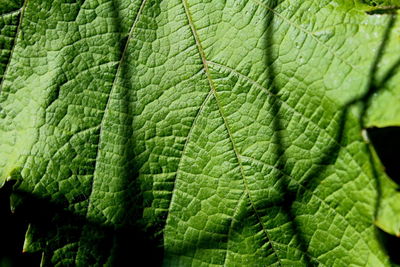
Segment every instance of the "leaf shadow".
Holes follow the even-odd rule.
[[[134,114],[137,96],[131,77],[131,67],[127,62],[129,41],[133,38],[129,29],[125,36],[121,36],[120,45],[121,54],[113,84],[111,89],[109,103],[114,96],[118,104],[110,108],[110,121],[124,128],[113,142],[118,149],[118,154],[122,157],[117,166],[119,174],[117,178],[118,187],[113,192],[120,193],[119,206],[113,208],[116,215],[111,224],[107,224],[103,221],[93,221],[75,216],[75,219],[80,221],[83,229],[80,238],[85,238],[92,247],[88,247],[83,253],[85,257],[84,261],[95,264],[99,262],[106,262],[112,266],[131,266],[132,258],[139,262],[145,262],[151,266],[158,266],[162,264],[163,253],[161,236],[154,234],[159,230],[147,225],[142,218],[147,200],[144,196],[142,190],[143,186],[138,179],[139,175],[138,171],[139,167],[135,160],[134,137]],[[117,29],[122,29],[123,15],[117,5],[122,3],[113,0],[114,10],[113,22]],[[122,119],[121,114],[126,114]],[[99,259],[100,254],[104,257]],[[60,225],[66,224],[62,221]]]
[[[308,251],[306,238],[302,232],[299,224],[296,219],[296,215],[292,206],[296,199],[297,192],[290,187],[290,181],[286,172],[288,159],[286,155],[286,148],[284,142],[284,136],[282,132],[285,128],[282,121],[285,115],[280,111],[282,102],[276,100],[274,96],[267,99],[270,103],[270,111],[273,118],[272,127],[274,130],[274,134],[273,141],[277,148],[276,154],[278,159],[274,167],[279,170],[282,170],[275,179],[281,181],[281,189],[283,193],[283,199],[278,203],[274,203],[274,207],[280,207],[287,216],[287,219],[290,224],[291,232],[297,240],[298,249],[303,252],[304,256],[303,259],[308,266],[314,266],[319,265]],[[268,9],[264,23],[266,31],[264,42],[265,46],[266,55],[264,64],[266,68],[266,76],[268,83],[268,87],[273,95],[275,96],[279,93],[279,88],[275,81],[278,73],[275,69],[274,64],[274,53],[273,48],[274,26],[275,8],[279,5],[279,0],[268,1]]]
[[[12,192],[12,183],[6,183],[0,190],[0,217],[1,219],[0,224],[1,228],[6,230],[2,232],[2,241],[0,244],[0,266],[28,266],[34,263],[39,267],[41,254],[37,253],[28,254],[26,253],[22,253],[21,254],[24,240],[24,235],[28,225],[28,221],[22,215],[11,212],[10,207],[10,196]]]
[[[351,100],[344,105],[341,109],[337,111],[337,129],[332,137],[335,140],[322,151],[319,158],[313,165],[314,165],[306,174],[301,185],[294,189],[288,176],[286,151],[288,147],[285,143],[285,138],[282,132],[283,126],[282,119],[285,113],[280,111],[280,103],[277,101],[272,104],[271,113],[274,118],[272,126],[275,130],[275,137],[274,141],[278,147],[278,161],[276,167],[283,171],[278,179],[282,181],[284,196],[281,202],[275,204],[283,208],[291,223],[292,231],[296,236],[298,242],[297,246],[305,255],[304,260],[308,266],[319,265],[315,260],[315,256],[311,254],[308,248],[309,242],[298,221],[296,211],[294,207],[296,200],[300,199],[309,191],[313,192],[324,179],[321,174],[331,165],[337,161],[341,150],[344,145],[346,122],[350,115],[349,113],[352,108],[357,107],[361,110],[358,120],[358,126],[361,134],[361,130],[365,128],[365,123],[364,119],[373,95],[384,88],[387,83],[396,73],[400,66],[400,56],[388,70],[380,81],[377,81],[376,76],[379,64],[389,40],[394,25],[397,19],[397,14],[390,13],[388,23],[370,68],[367,85],[365,91],[362,95]],[[274,53],[273,48],[273,22],[274,10],[277,6],[279,1],[268,1],[270,10],[267,13],[265,21],[266,37],[264,41],[265,43],[266,58],[265,62],[267,79],[269,82],[268,86],[275,97],[279,92],[279,88],[275,83],[274,79],[278,74],[274,67],[273,57]],[[382,191],[381,184],[369,144],[364,144],[365,149],[368,154],[368,158],[376,190],[376,197],[373,217],[376,218],[378,210],[380,206],[382,195]],[[375,227],[375,232],[382,245],[394,263],[399,258],[395,256],[393,246],[400,248],[400,242],[398,239],[396,245],[392,238],[384,237],[377,227]]]
[[[106,258],[88,259],[94,264],[100,262],[104,263],[108,256],[106,252],[111,250],[110,244],[117,244],[117,248],[113,249],[114,254],[110,262],[112,266],[130,266],[129,262],[133,260],[147,262],[153,266],[158,266],[161,262],[158,254],[160,248],[157,250],[153,240],[149,239],[147,233],[143,231],[140,227],[133,227],[129,225],[113,226],[104,224],[103,222],[89,219],[87,217],[66,209],[63,204],[55,203],[52,200],[40,197],[31,193],[18,190],[13,190],[12,198],[16,197],[21,200],[16,208],[15,213],[35,227],[34,235],[39,235],[37,242],[41,243],[46,254],[48,247],[57,248],[61,248],[67,244],[72,244],[81,233],[82,227],[87,226],[101,235],[92,237],[98,242],[95,246],[89,248],[93,255],[101,255]],[[44,266],[55,264],[44,258]],[[71,261],[70,265],[75,265]],[[34,256],[37,260],[40,258]],[[98,254],[96,252],[103,253]]]
[[[71,266],[78,265],[82,261],[90,265],[107,264],[114,266],[132,266],[132,260],[145,262],[151,266],[157,266],[161,265],[163,253],[161,236],[153,234],[156,230],[145,225],[141,220],[144,211],[145,201],[138,178],[138,166],[134,159],[133,136],[135,92],[131,79],[129,65],[124,63],[128,53],[124,52],[129,41],[128,33],[122,33],[124,17],[117,5],[122,4],[118,1],[111,1],[113,8],[110,16],[111,22],[120,35],[118,47],[120,51],[120,61],[115,68],[118,85],[114,79],[108,101],[119,101],[119,105],[115,105],[109,108],[110,112],[106,113],[102,116],[111,116],[113,125],[107,125],[103,127],[115,127],[119,122],[125,128],[122,135],[111,141],[116,143],[123,162],[119,165],[121,174],[118,178],[117,190],[121,204],[113,206],[115,217],[96,220],[91,219],[80,212],[76,212],[75,207],[81,205],[88,205],[91,196],[83,194],[77,196],[72,200],[68,200],[63,195],[57,200],[40,196],[20,189],[19,184],[15,184],[10,198],[15,202],[15,214],[31,224],[31,233],[35,239],[33,247],[44,251],[42,262],[43,266],[52,266],[57,258],[56,252],[60,255],[64,254],[66,261],[61,264]],[[102,133],[102,127],[99,128],[97,144],[99,144]],[[97,153],[101,153],[104,148],[100,143]],[[127,114],[122,119],[118,114]],[[72,251],[80,256],[72,255]],[[80,6],[85,1],[79,1]],[[92,183],[92,190],[96,183]],[[22,247],[17,249],[22,251]]]
[[[370,69],[366,93],[355,99],[347,103],[345,107],[345,113],[352,107],[350,106],[359,105],[361,109],[358,122],[360,126],[360,128],[367,131],[369,136],[376,136],[377,134],[386,135],[387,141],[398,138],[399,127],[392,127],[379,129],[373,128],[367,128],[366,123],[366,115],[375,94],[385,89],[387,85],[399,70],[400,66],[400,57],[396,60],[392,64],[379,81],[376,75],[383,55],[390,38],[390,35],[398,18],[397,13],[393,12],[387,14],[389,21],[383,35],[381,43],[378,49],[373,63]],[[371,167],[377,193],[374,211],[374,219],[377,218],[382,199],[382,186],[376,161],[373,150],[377,151],[380,159],[381,163],[385,164],[385,159],[388,155],[383,155],[379,153],[382,143],[375,142],[372,138],[372,143],[364,145],[368,152],[369,163]],[[392,263],[396,264],[400,264],[400,258],[397,252],[400,248],[400,238],[391,235],[381,230],[379,227],[375,226],[375,234],[380,243],[380,244],[387,254]],[[398,177],[391,171],[386,170],[386,174],[394,180],[398,184]],[[384,153],[388,153],[387,149]]]

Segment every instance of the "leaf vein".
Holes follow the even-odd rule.
[[[364,175],[368,176],[360,165],[353,157],[348,150],[346,146],[344,146],[341,144],[333,137],[331,135],[326,129],[321,127],[315,122],[310,118],[301,113],[291,106],[285,101],[282,100],[279,96],[268,90],[268,89],[252,79],[245,75],[240,73],[237,71],[227,66],[217,63],[210,61],[208,61],[209,64],[214,65],[222,69],[225,69],[235,75],[247,81],[256,87],[262,90],[266,94],[275,98],[289,109],[306,120],[308,122],[312,124],[322,131],[322,132],[326,133],[330,140],[343,150],[346,154],[350,156],[351,160],[356,164],[359,169]]]
[[[359,73],[360,73],[359,69],[346,60],[344,59],[340,56],[330,47],[320,40],[311,32],[305,29],[294,23],[287,18],[283,16],[279,13],[262,2],[258,0],[252,0],[254,3],[263,8],[273,13],[287,23],[292,26],[296,28],[300,31],[301,31],[310,36],[319,44],[329,51],[329,52],[341,61],[343,62]]]
[[[133,23],[131,27],[122,52],[121,56],[114,78],[107,100],[106,104],[105,109],[100,122],[99,137],[99,143],[97,148],[95,165],[93,175],[90,192],[89,194],[87,208],[85,217],[87,218],[89,214],[91,202],[91,198],[93,194],[95,175],[96,177],[96,169],[99,158],[100,153],[99,153],[101,146],[101,140],[105,115],[108,107],[110,103],[111,97],[115,87],[116,81],[120,73],[122,64],[126,57],[127,48],[132,37],[134,31],[138,23],[147,0],[143,0],[140,6],[137,14]],[[84,230],[83,226],[79,240],[79,244],[81,243]],[[77,251],[75,261],[78,261],[79,250]],[[78,247],[80,248],[83,246],[79,245]]]
[[[183,157],[188,146],[189,141],[193,131],[195,125],[197,121],[205,107],[212,94],[212,90],[210,90],[206,97],[203,101],[199,109],[198,109],[194,119],[188,133],[182,152],[175,175],[176,179],[178,179],[179,172],[181,171],[181,166]],[[168,213],[170,210],[173,197],[176,190],[176,180],[173,184],[173,188],[171,192],[171,198],[168,209],[167,208]],[[168,222],[168,217],[167,220]]]
[[[272,165],[268,164],[264,162],[248,156],[241,155],[241,157],[255,162],[263,165],[267,166],[276,170],[288,178],[306,191],[310,192],[313,196],[314,196],[323,204],[324,204],[331,210],[340,217],[346,222],[348,223],[349,227],[355,231],[355,232],[360,238],[365,245],[369,248],[370,248],[369,244],[362,238],[361,239],[362,235],[363,234],[356,230],[356,229],[344,215],[338,212],[328,203],[323,199],[317,195],[311,190],[295,179],[290,175]]]
[[[25,0],[21,8],[20,9],[19,21],[17,27],[15,35],[15,38],[12,47],[10,51],[10,55],[2,77],[1,76],[0,85],[0,93],[2,92],[3,84],[6,76],[8,72],[9,66],[14,53],[13,53],[15,49],[17,41],[17,39],[21,32],[22,35],[21,24],[22,26],[22,19],[25,12],[26,7],[28,2],[28,0]]]
[[[271,247],[281,267],[281,261],[280,257],[275,248],[271,243],[271,239],[260,217],[252,199],[250,195],[242,164],[234,141],[228,124],[225,115],[223,114],[222,107],[218,99],[218,95],[209,70],[205,53],[193,22],[188,5],[187,0],[182,0],[182,1],[188,21],[190,27],[198,49],[206,74],[209,85],[211,89],[216,100],[218,106],[219,112],[224,122],[225,127],[227,131],[235,156],[238,162],[239,167],[242,178],[245,191],[249,198],[252,207],[259,222],[262,227],[263,231],[271,245]]]

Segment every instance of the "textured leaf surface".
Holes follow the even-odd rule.
[[[398,60],[399,28],[392,13],[370,15],[372,3],[361,1],[273,0],[211,1],[189,0],[120,0],[52,1],[27,0],[15,9],[5,11],[1,18],[8,31],[1,32],[3,74],[0,101],[0,181],[16,180],[13,208],[27,213],[31,223],[26,236],[24,251],[43,251],[43,265],[117,265],[121,259],[160,258],[165,266],[389,266],[389,260],[376,236],[375,222],[382,184],[391,190],[392,186],[378,181],[385,173],[375,163],[361,134],[365,109],[360,104],[371,87],[371,74],[378,79]],[[368,116],[379,118],[378,109],[366,111]],[[387,85],[395,92],[395,82]]]

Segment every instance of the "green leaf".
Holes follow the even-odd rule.
[[[30,224],[25,239],[24,252],[43,251],[42,266],[120,266],[126,259],[170,266],[390,266],[390,260],[376,235],[375,221],[381,207],[387,219],[400,208],[396,205],[380,206],[381,191],[387,199],[394,196],[394,185],[380,181],[387,178],[361,134],[363,127],[374,125],[381,112],[398,115],[395,104],[384,107],[374,94],[379,83],[382,92],[392,92],[396,96],[398,71],[393,67],[399,59],[399,23],[396,19],[396,7],[389,12],[371,12],[373,3],[363,1],[327,0],[242,0],[168,0],[102,0],[52,1],[27,0],[13,12],[18,19],[6,21],[13,13],[3,15],[5,23],[14,27],[5,34],[1,31],[0,42],[12,47],[3,49],[0,101],[0,184],[10,180],[16,181],[12,198],[13,209],[25,215]],[[385,1],[379,8],[396,5],[395,1]],[[0,10],[8,10],[8,1],[1,1]],[[391,219],[387,227],[395,227],[400,222]]]
[[[1,50],[0,59],[0,80],[2,80],[7,64],[8,64],[12,48],[13,48],[15,38],[20,16],[22,3],[17,3],[20,1],[0,1],[0,46]]]
[[[398,0],[364,0],[363,2],[366,4],[373,6],[391,6],[395,6],[400,4],[400,1]]]

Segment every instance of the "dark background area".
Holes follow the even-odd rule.
[[[383,128],[370,128],[367,130],[369,138],[381,162],[384,166],[387,175],[400,186],[400,164],[399,160],[400,146],[400,127],[387,127]],[[377,234],[391,259],[394,264],[400,264],[400,238],[389,234],[377,228]]]
[[[111,266],[132,266],[136,263],[146,262],[146,266],[161,266],[163,257],[163,249],[161,245],[161,235],[154,236],[155,230],[150,227],[147,229],[140,229],[133,225],[125,225],[122,227],[113,228],[96,222],[87,221],[86,217],[79,216],[63,208],[63,206],[57,204],[48,199],[40,199],[32,195],[13,188],[13,184],[10,182],[0,189],[0,225],[1,229],[0,240],[0,267],[29,267],[40,266],[42,259],[42,253],[23,253],[23,247],[25,235],[29,222],[35,226],[36,234],[42,236],[46,241],[47,245],[57,247],[59,241],[64,244],[68,238],[74,238],[74,235],[81,234],[83,227],[88,226],[95,241],[91,249],[98,251],[104,251],[104,254],[94,254],[100,256],[108,257],[112,245],[116,244],[112,251],[113,259],[109,262]],[[18,198],[20,202],[15,209],[15,212],[11,212],[10,203],[10,197],[12,193],[14,199]],[[51,266],[52,264],[49,258],[44,258],[45,266]],[[90,258],[96,262],[99,261],[104,263],[107,260],[96,258]],[[65,266],[75,266],[72,264],[66,264]],[[88,266],[92,266],[89,262]]]
[[[12,213],[10,207],[10,197],[12,188],[12,184],[7,184],[2,188],[0,190],[0,227],[1,231],[0,238],[0,267],[40,266],[40,254],[22,253],[25,233],[28,226],[27,220],[23,218],[21,214],[17,213]]]

